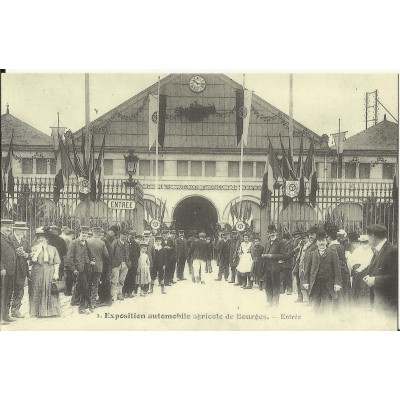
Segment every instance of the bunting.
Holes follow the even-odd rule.
[[[7,192],[11,198],[14,198],[14,178],[12,168],[12,161],[14,156],[13,149],[14,134],[14,130],[13,129],[11,136],[10,144],[9,147],[7,155],[5,159],[4,166],[4,170],[2,167],[2,173],[3,177],[2,181],[2,185],[4,185],[4,193]]]

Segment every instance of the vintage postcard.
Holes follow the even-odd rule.
[[[271,74],[199,73],[140,74],[58,73],[1,73],[1,331],[44,330],[394,330],[398,329],[398,170],[399,106],[397,74]]]

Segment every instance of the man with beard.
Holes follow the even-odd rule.
[[[95,262],[92,266],[92,268],[89,285],[90,289],[91,303],[93,307],[97,306],[96,302],[97,302],[98,291],[99,285],[104,268],[104,264],[108,265],[109,254],[107,248],[105,244],[101,239],[102,231],[100,227],[92,227],[93,236],[87,239],[87,244],[91,254]]]
[[[316,237],[317,249],[311,252],[307,258],[305,268],[304,283],[303,287],[309,292],[310,301],[315,311],[319,311],[331,305],[333,300],[338,297],[337,292],[340,292],[342,282],[339,264],[339,258],[337,253],[334,249],[328,248],[327,243],[326,235],[325,231],[318,231]]]
[[[178,232],[179,236],[177,240],[176,241],[176,248],[177,270],[177,278],[180,282],[182,280],[186,280],[184,277],[184,271],[188,253],[188,246],[185,239],[183,230],[179,230]]]
[[[297,298],[296,302],[301,302],[308,303],[309,299],[308,296],[308,292],[303,288],[304,283],[305,261],[309,253],[317,249],[316,238],[316,234],[319,229],[315,226],[309,228],[308,233],[308,237],[305,242],[306,243],[299,245],[301,246],[299,251],[295,262],[295,266],[293,270],[293,275],[294,273],[296,279],[297,293],[298,298]]]
[[[215,281],[221,281],[223,276],[226,282],[229,276],[229,244],[226,233],[222,231],[221,235],[221,239],[218,243],[216,247],[217,258],[217,262],[219,269],[218,273],[218,277]]]
[[[275,306],[276,308],[279,304],[280,290],[280,274],[283,264],[287,257],[285,243],[277,237],[277,229],[275,225],[268,225],[268,240],[262,257],[264,261],[265,285],[268,307]]]
[[[14,246],[16,253],[16,272],[11,307],[11,317],[16,318],[24,318],[19,311],[21,306],[24,293],[25,282],[29,272],[28,264],[28,260],[30,257],[30,248],[29,244],[25,238],[28,228],[25,222],[15,222],[13,229],[13,233],[10,237]]]
[[[231,237],[229,241],[229,265],[231,272],[231,279],[228,283],[235,283],[236,277],[236,269],[239,261],[237,253],[240,241],[238,237],[238,234],[236,230],[232,230],[230,235]]]

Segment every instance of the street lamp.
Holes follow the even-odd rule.
[[[139,157],[134,154],[134,150],[133,149],[129,151],[129,155],[127,156],[124,155],[125,161],[125,168],[126,172],[129,176],[128,180],[124,182],[125,186],[131,188],[136,186],[138,182],[137,180],[132,180],[132,175],[136,175],[137,166],[139,159]]]

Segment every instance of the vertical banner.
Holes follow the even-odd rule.
[[[149,151],[155,143],[157,138],[158,132],[158,96],[156,95],[149,94]]]
[[[252,91],[244,89],[237,89],[236,92],[236,123],[237,143],[238,146],[243,138],[243,144],[247,146],[247,142],[249,129],[250,117],[251,113]]]

